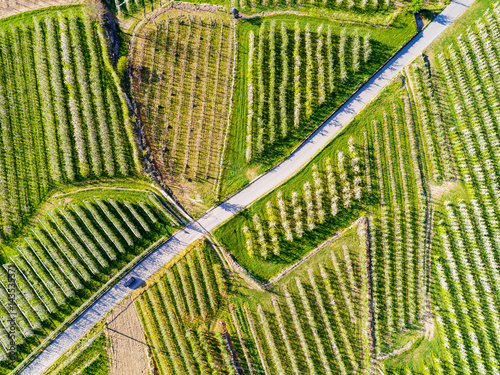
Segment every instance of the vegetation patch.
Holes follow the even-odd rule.
[[[2,45],[0,63],[0,95],[5,99],[0,104],[0,119],[2,148],[0,190],[0,236],[4,239],[15,235],[53,187],[58,185],[82,180],[131,175],[138,172],[137,155],[131,121],[121,89],[114,80],[107,49],[107,43],[101,26],[76,8],[77,13],[41,13],[42,17],[34,18],[30,24],[13,26],[4,24],[0,34]]]
[[[235,373],[236,369],[251,373],[261,369],[270,373],[312,373],[326,371],[345,374],[369,368],[368,275],[366,265],[366,220],[345,235],[331,243],[270,287],[267,291],[254,289],[236,274],[224,268],[209,245],[202,242],[194,246],[173,266],[161,271],[155,282],[136,299],[157,368],[162,373],[170,369],[179,373],[202,372]]]
[[[343,102],[416,31],[412,15],[405,13],[399,15],[393,25],[387,29],[358,25],[347,26],[320,18],[304,17],[293,15],[279,15],[238,21],[237,28],[238,52],[236,65],[237,69],[234,96],[234,109],[231,116],[231,125],[224,168],[222,175],[221,198],[229,194],[248,183],[247,170],[256,168],[259,175],[287,155]]]
[[[56,328],[74,311],[118,272],[159,238],[167,238],[179,224],[173,211],[157,196],[151,193],[125,192],[114,194],[112,198],[100,197],[94,192],[91,199],[84,192],[71,194],[60,198],[61,204],[47,211],[31,226],[25,236],[10,242],[10,257],[0,270],[1,294],[2,307],[8,303],[8,288],[12,272],[16,276],[15,290],[16,300],[11,309],[1,308],[0,315],[3,329],[0,333],[1,348],[8,348],[9,334],[6,329],[12,318],[16,326],[13,336],[17,344],[17,360],[23,359],[43,338]],[[1,354],[3,369],[11,368],[4,349]]]
[[[220,168],[225,147],[232,90],[235,40],[233,21],[226,17],[209,13],[192,16],[187,12],[164,13],[164,19],[148,24],[135,34],[131,55],[130,69],[133,97],[144,125],[145,135],[155,164],[164,179],[186,208],[194,215],[199,215],[211,206],[215,201],[219,184]]]
[[[214,317],[221,305],[225,305],[225,300],[229,297],[228,292],[227,277],[218,258],[209,244],[203,241],[193,244],[180,260],[160,272],[160,278],[152,285],[140,292],[139,297],[135,299],[136,308],[143,323],[148,343],[152,353],[156,369],[162,374],[172,372],[179,374],[186,373],[206,373],[210,372],[235,374],[228,343],[225,323],[213,330]]]

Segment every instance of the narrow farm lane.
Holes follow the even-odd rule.
[[[142,280],[149,278],[174,256],[205,233],[215,228],[241,210],[285,181],[299,170],[308,161],[324,148],[341,129],[349,123],[358,112],[369,102],[415,57],[427,47],[472,4],[473,0],[452,1],[439,16],[403,48],[377,73],[363,86],[307,140],[283,162],[269,172],[255,180],[248,186],[220,205],[209,211],[197,221],[189,224],[173,236],[139,264],[119,282],[99,299],[62,333],[37,357],[20,373],[25,374],[41,374],[51,365],[98,321],[129,293],[130,289],[124,286],[125,281],[132,277]]]

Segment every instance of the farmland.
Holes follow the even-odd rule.
[[[131,68],[133,96],[145,127],[145,135],[153,157],[162,177],[169,183],[173,191],[190,211],[198,214],[204,211],[214,202],[219,182],[220,168],[225,147],[233,79],[234,51],[234,25],[231,19],[215,14],[193,16],[189,13],[180,13],[151,23],[136,32],[133,46]]]
[[[309,17],[271,16],[235,22],[221,11],[212,10],[200,11],[194,8],[189,13],[184,10],[160,11],[135,29],[129,54],[129,67],[132,94],[144,131],[146,153],[150,154],[154,167],[190,214],[197,216],[217,202],[281,159],[374,71],[413,33],[413,26],[408,14],[399,15],[384,34],[378,28],[370,26],[342,27],[340,23]],[[192,8],[186,5],[179,9]]]
[[[236,216],[215,232],[223,247],[231,251],[239,262],[256,277],[263,280],[272,279],[286,267],[298,262],[301,258],[337,232],[349,226],[363,215],[367,215],[367,228],[370,238],[368,245],[371,282],[371,302],[373,306],[373,351],[377,356],[389,351],[399,332],[415,327],[422,318],[425,311],[425,299],[428,280],[426,260],[429,256],[429,231],[426,221],[430,207],[424,187],[425,182],[423,172],[415,155],[418,146],[415,138],[416,126],[413,120],[408,94],[399,82],[392,85],[386,94],[371,105],[369,122],[356,121],[307,167],[279,189]],[[332,266],[338,272],[343,268],[337,261]],[[339,286],[344,282],[337,281]]]
[[[280,188],[235,217],[216,231],[216,235],[224,246],[234,252],[238,260],[253,273],[257,269],[267,274],[254,273],[255,276],[267,279],[285,265],[295,263],[306,253],[340,229],[348,226],[363,213],[373,208],[386,210],[388,216],[398,211],[399,227],[406,225],[405,211],[417,211],[418,203],[410,192],[418,192],[416,176],[420,173],[419,166],[408,162],[412,151],[410,135],[415,123],[407,115],[410,109],[407,95],[396,104],[386,98],[381,98],[370,108],[378,108],[376,117],[367,123],[356,121],[331,144],[323,153],[296,176]],[[264,236],[260,236],[255,222],[262,222],[261,226],[266,228]],[[406,93],[394,84],[390,90],[399,94]],[[401,145],[397,146],[396,138],[389,137],[389,132],[396,132]],[[379,179],[379,175],[384,176],[389,169],[391,173],[386,179]],[[249,239],[256,249],[246,246]],[[245,235],[244,225],[249,229]],[[270,250],[263,254],[262,248]],[[405,200],[403,191],[407,192]]]
[[[1,165],[0,197],[1,237],[6,238],[13,235],[34,211],[55,185],[82,180],[129,175],[138,172],[132,158],[137,152],[128,110],[120,88],[115,85],[107,61],[107,43],[102,29],[89,18],[77,12],[67,16],[55,13],[39,19],[35,17],[27,24],[17,27],[3,27],[0,36],[2,42],[0,95],[4,98],[0,104],[1,141],[3,149]],[[21,60],[13,64],[13,56]]]
[[[278,137],[285,138],[292,129],[297,129],[303,121],[309,119],[316,108],[325,102],[327,94],[331,95],[335,87],[335,82],[344,82],[348,77],[346,59],[349,49],[347,45],[349,39],[344,28],[339,37],[333,36],[330,26],[326,31],[323,24],[313,31],[308,23],[303,31],[296,20],[293,29],[293,60],[288,57],[289,31],[286,23],[282,22],[278,31],[276,22],[272,20],[267,31],[265,22],[260,28],[258,40],[252,30],[249,34],[247,78],[247,108],[248,106],[245,153],[247,163],[263,154],[266,149],[273,146]],[[361,35],[355,34],[350,38],[352,69],[352,73],[357,73],[363,63],[367,63],[371,56],[372,48],[369,34]],[[269,64],[269,86],[264,83],[264,67]],[[278,54],[276,46],[276,35],[279,31],[281,42]],[[265,62],[265,48],[268,44],[270,48],[269,60]],[[336,55],[338,62],[338,78],[334,72],[334,61]],[[289,114],[289,102],[293,102],[293,119]],[[334,38],[338,40],[338,50],[333,50]],[[301,51],[301,42],[304,38],[305,56]],[[305,69],[305,86],[300,77]],[[283,57],[281,64],[276,58],[276,54]],[[287,98],[291,90],[293,99]],[[281,70],[281,77],[275,77]],[[313,46],[314,39],[316,47]]]
[[[286,12],[292,11],[313,16],[325,16],[330,19],[380,25],[386,26],[391,24],[403,4],[407,7],[410,4],[398,3],[388,0],[335,0],[311,1],[305,2],[293,0],[240,0],[236,1],[222,0],[209,0],[202,4],[208,4],[216,6],[229,11],[234,7],[243,17],[261,14],[265,12]],[[128,19],[144,15],[162,7],[169,6],[167,0],[106,0],[107,5],[119,16]],[[443,5],[438,2],[428,1],[428,6]],[[188,1],[195,4],[200,4],[193,1]]]
[[[423,105],[418,107],[426,143],[426,156],[430,178],[439,179],[445,173],[456,173],[462,182],[462,188],[441,198],[437,207],[433,240],[431,270],[432,274],[431,297],[436,328],[441,342],[440,355],[418,361],[408,360],[408,367],[448,373],[494,373],[498,371],[498,307],[496,300],[498,279],[497,213],[496,175],[498,171],[496,160],[498,133],[496,107],[498,96],[494,82],[499,78],[497,66],[499,59],[497,37],[499,22],[499,8],[493,7],[482,11],[470,25],[454,35],[449,35],[446,47],[433,51],[431,62],[420,60],[414,64],[413,75],[417,99]],[[391,373],[398,373],[403,364],[395,360],[390,367]],[[439,167],[449,165],[450,160],[454,161],[454,172]],[[440,134],[439,128],[446,121],[452,122],[444,128],[449,131]],[[446,154],[435,154],[435,144]],[[449,117],[438,113],[443,108],[448,111]]]
[[[227,279],[225,267],[209,244],[202,242],[187,250],[186,254],[171,267],[167,267],[152,285],[141,291],[135,303],[142,316],[146,333],[156,366],[162,374],[169,370],[178,373],[236,373],[235,367],[240,371],[274,373],[294,373],[323,371],[346,374],[370,367],[368,328],[368,281],[367,269],[363,267],[367,253],[365,230],[367,222],[363,221],[347,233],[346,237],[328,244],[305,265],[293,271],[266,291],[257,291],[236,274]],[[238,358],[234,366],[228,352],[229,348]],[[354,305],[363,307],[354,310]],[[347,271],[341,271],[348,264]]]
[[[238,46],[237,71],[243,72],[235,78],[234,109],[231,116],[231,124],[221,183],[220,196],[224,197],[247,183],[290,153],[294,147],[323,121],[371,74],[380,67],[393,52],[415,32],[407,13],[396,18],[392,26],[382,32],[377,27],[361,26],[344,27],[338,22],[330,22],[324,19],[286,15],[263,17],[239,21],[237,31]]]
[[[498,366],[498,305],[496,301],[498,277],[497,218],[498,93],[497,89],[499,52],[497,40],[500,10],[495,7],[488,9],[484,6],[481,14],[427,56],[417,58],[405,71],[404,80],[397,80],[359,117],[335,139],[333,143],[296,176],[281,187],[226,223],[216,233],[221,244],[235,255],[236,259],[256,277],[268,280],[312,250],[331,235],[361,215],[368,214],[369,254],[373,311],[373,355],[382,358],[400,343],[400,332],[408,332],[408,338],[431,317],[437,334],[416,340],[409,350],[419,355],[403,354],[377,365],[387,373],[497,373]],[[361,190],[359,204],[354,198],[354,166],[358,167]],[[350,163],[359,154],[362,162]]]
[[[74,374],[72,373],[105,375],[109,374],[109,360],[107,351],[111,344],[108,336],[107,338],[103,330],[103,324],[100,322],[95,326],[74,346],[60,357],[58,360],[45,374]]]
[[[436,326],[445,348],[440,364],[431,367],[440,366],[451,371],[460,368],[464,372],[486,372],[495,373],[498,369],[498,332],[495,328],[498,324],[498,305],[493,298],[497,295],[498,271],[497,222],[497,199],[496,188],[498,168],[496,160],[498,132],[496,105],[498,98],[495,81],[499,79],[498,64],[500,60],[498,40],[500,8],[495,7],[485,10],[474,24],[461,31],[447,47],[437,52],[434,59],[436,73],[423,95],[426,103],[436,102],[438,93],[447,90],[446,101],[439,104],[449,106],[455,125],[449,128],[449,147],[456,162],[457,172],[464,185],[466,193],[444,198],[439,208],[439,224],[436,228],[432,267]],[[465,307],[461,301],[467,301]]]
[[[223,331],[211,331],[205,323],[210,321],[221,304],[225,304],[224,298],[228,298],[226,275],[216,255],[207,243],[194,244],[176,264],[164,269],[162,277],[141,293],[135,301],[137,310],[142,321],[148,342],[152,350],[156,367],[160,373],[205,373],[215,371],[220,367],[224,368],[223,373],[235,373]],[[224,329],[223,324],[220,329]]]
[[[465,4],[454,4],[397,57],[384,64],[414,34],[417,3],[365,0],[315,1],[214,0],[204,4],[152,0],[90,1],[84,4],[39,9],[36,0],[23,12],[0,21],[0,373],[107,374],[146,367],[157,374],[302,374],[500,374],[500,184],[500,5],[478,0],[452,26],[442,31]],[[430,2],[420,14],[426,23],[441,7]],[[316,133],[316,129],[361,86],[361,90]],[[382,65],[380,75],[364,85]],[[431,44],[433,30],[441,35]],[[249,183],[272,168],[268,175]]]
[[[10,259],[4,263],[0,273],[2,308],[0,318],[3,327],[0,337],[3,365],[8,366],[6,355],[10,336],[6,330],[12,318],[15,323],[15,339],[18,346],[25,348],[22,355],[28,354],[32,345],[51,332],[115,274],[158,239],[167,237],[180,222],[174,211],[152,192],[123,189],[112,194],[113,198],[102,197],[84,190],[63,194],[59,200],[60,204],[51,204],[29,229],[24,236],[10,242]],[[7,309],[11,274],[16,273],[16,304]]]

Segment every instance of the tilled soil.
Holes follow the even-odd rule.
[[[106,320],[107,324],[106,332],[111,339],[111,345],[109,350],[110,364],[110,375],[146,375],[151,373],[151,369],[145,337],[142,324],[136,310],[132,299],[127,298],[115,307]]]

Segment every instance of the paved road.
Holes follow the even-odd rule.
[[[247,187],[217,207],[209,211],[202,217],[176,233],[154,252],[140,263],[125,277],[99,299],[62,333],[24,370],[22,374],[41,374],[121,300],[129,293],[130,289],[124,287],[124,282],[131,276],[144,281],[156,272],[174,256],[205,233],[213,229],[250,204],[282,183],[294,174],[308,161],[325,147],[339,131],[351,121],[355,115],[385,87],[412,59],[418,55],[456,19],[466,8],[472,4],[473,0],[460,0],[451,2],[435,20],[400,51],[321,127],[287,159],[272,170],[254,181]]]

